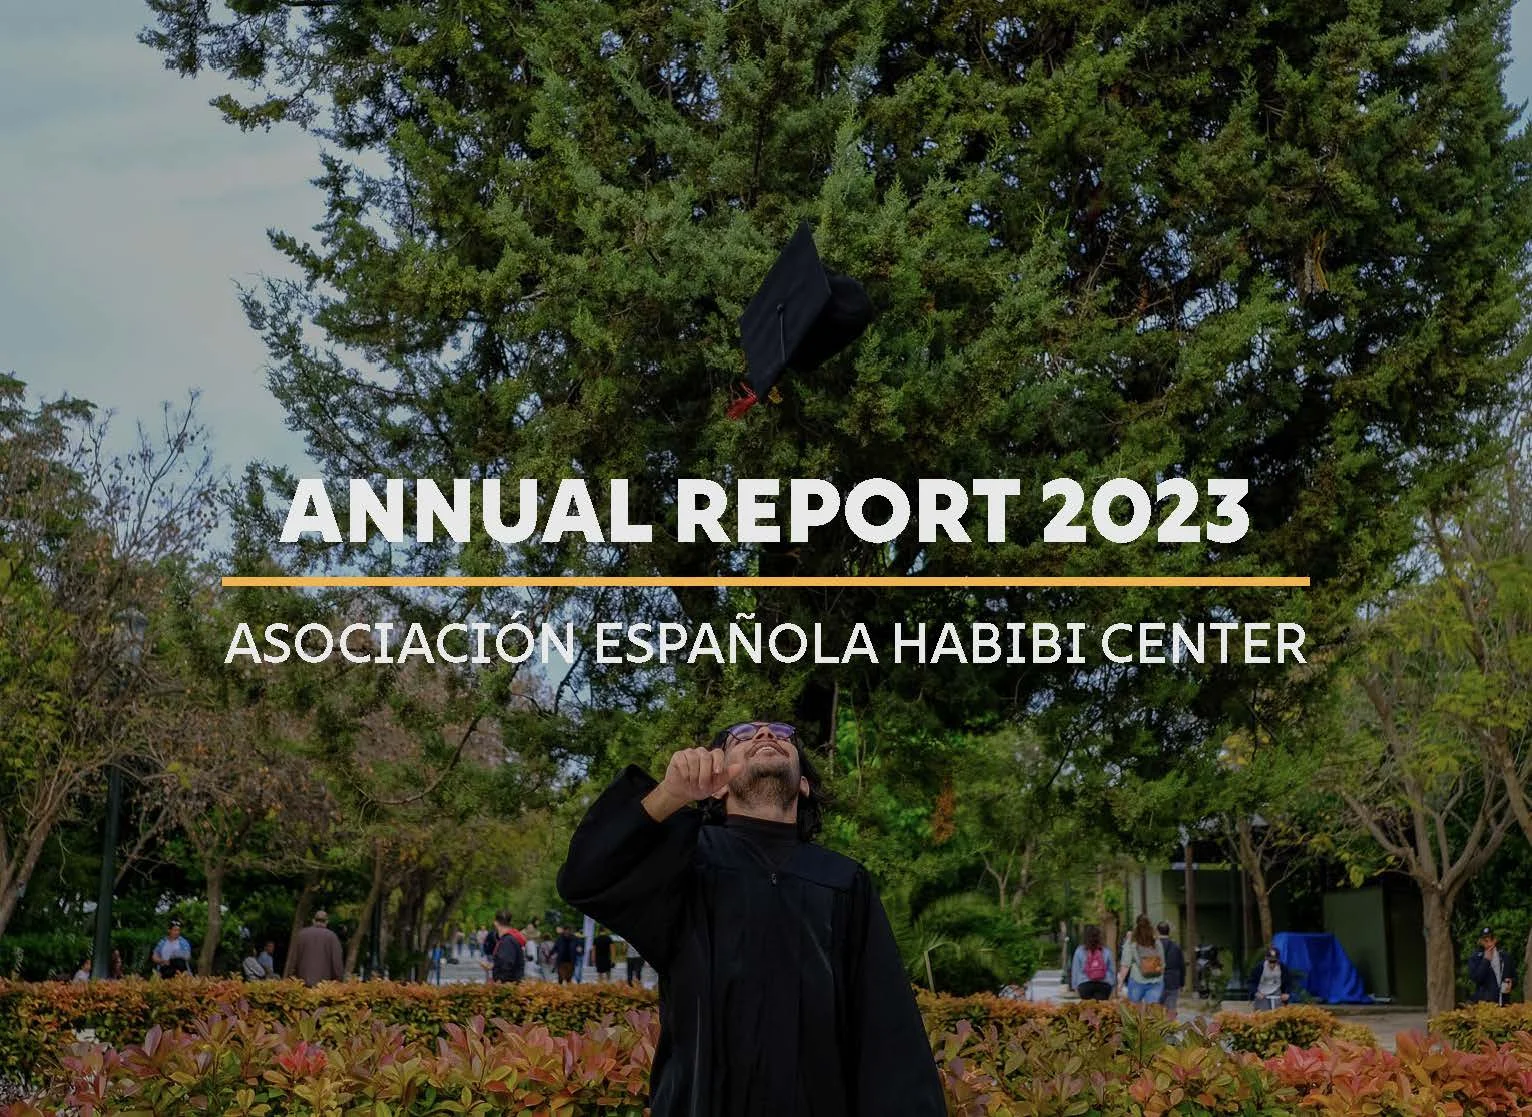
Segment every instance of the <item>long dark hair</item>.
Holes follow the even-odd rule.
[[[1132,935],[1133,940],[1136,945],[1147,947],[1153,947],[1157,945],[1157,940],[1153,926],[1146,915],[1140,914],[1136,920]]]
[[[1087,950],[1098,950],[1102,948],[1102,935],[1100,927],[1096,925],[1088,925],[1083,929],[1082,944]]]
[[[828,803],[821,777],[796,734],[792,741],[798,756],[800,775],[807,780],[809,789],[807,796],[800,795],[797,802],[797,828],[800,841],[811,841],[820,833],[823,823],[823,812]],[[701,804],[703,824],[722,824],[725,819],[725,804],[721,799],[710,798]],[[728,730],[721,730],[713,737],[708,747],[712,749],[725,749],[729,739]]]

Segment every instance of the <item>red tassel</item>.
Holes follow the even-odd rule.
[[[737,420],[743,417],[759,400],[752,390],[746,387],[745,394],[733,401],[726,414],[729,419]]]

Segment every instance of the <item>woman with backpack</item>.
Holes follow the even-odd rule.
[[[1084,927],[1082,943],[1076,947],[1071,964],[1071,985],[1082,1000],[1109,1000],[1113,990],[1111,978],[1114,968],[1112,951],[1104,944],[1100,928],[1094,924]]]
[[[1121,970],[1118,977],[1120,990],[1125,985],[1128,1000],[1133,1003],[1159,1004],[1163,995],[1165,963],[1163,951],[1153,925],[1146,916],[1141,914],[1137,919],[1131,936],[1123,951]]]

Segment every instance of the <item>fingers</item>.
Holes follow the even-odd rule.
[[[700,747],[679,751],[674,754],[667,771],[667,779],[677,794],[689,800],[705,798],[712,794],[720,787],[725,786],[730,778],[723,754],[719,751]]]
[[[707,794],[716,795],[725,790],[732,777],[730,768],[727,764],[723,752],[718,750],[710,750],[708,787]]]

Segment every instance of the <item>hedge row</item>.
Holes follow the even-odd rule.
[[[152,1027],[183,1027],[238,1004],[241,1018],[277,1027],[316,1014],[326,1038],[367,1030],[373,1020],[399,1027],[407,1039],[431,1040],[446,1035],[448,1026],[478,1017],[545,1026],[554,1034],[578,1032],[587,1024],[655,1004],[655,993],[625,984],[561,986],[535,982],[507,985],[331,984],[311,990],[293,981],[256,983],[186,979],[166,982],[129,979],[121,982],[65,984],[0,983],[0,1075],[24,1071],[38,1062],[53,1035],[91,1029],[100,1041],[118,1047],[141,1041]],[[1068,1034],[1099,1036],[1099,1022],[1116,1020],[1115,1012],[1099,1013],[1086,1003],[1057,1006],[989,996],[951,997],[921,992],[917,999],[931,1033],[949,1032],[964,1021],[979,1031],[992,1025],[1006,1031],[1040,1018]],[[1231,1049],[1270,1057],[1292,1046],[1309,1047],[1334,1039],[1371,1043],[1371,1031],[1312,1006],[1294,1006],[1277,1012],[1254,1014],[1225,1013],[1213,1018],[1216,1030]],[[1477,1006],[1444,1014],[1431,1021],[1431,1031],[1456,1047],[1473,1050],[1485,1043],[1503,1044],[1532,1029],[1532,1005]]]
[[[921,992],[917,996],[929,1031],[948,1032],[964,1021],[979,1030],[993,1025],[1005,1033],[1028,1021],[1045,1020],[1055,1029],[1077,1038],[1099,1039],[1102,1027],[1115,1027],[1119,1017],[1112,1006],[1094,1007],[1091,1002],[1078,1002],[1061,1005],[1005,999],[989,995],[950,997]],[[1343,1022],[1331,1013],[1313,1006],[1293,1006],[1272,1012],[1252,1013],[1218,1013],[1212,1020],[1213,1030],[1230,1049],[1268,1057],[1280,1054],[1289,1046],[1309,1047],[1335,1039],[1366,1046],[1377,1042],[1366,1025]]]
[[[430,1041],[447,1034],[448,1026],[478,1017],[542,1025],[555,1034],[579,1032],[586,1024],[656,1003],[654,992],[623,984],[563,986],[539,982],[434,986],[388,982],[328,984],[311,989],[296,981],[246,982],[182,978],[171,981],[128,980],[84,983],[0,983],[0,1077],[30,1072],[59,1037],[89,1029],[100,1042],[117,1047],[141,1042],[151,1028],[174,1029],[231,1009],[251,1025],[279,1027],[313,1015],[325,1040],[368,1031],[374,1021],[398,1027],[405,1039]]]
[[[316,1016],[279,1028],[232,1015],[214,1016],[187,1030],[151,1030],[143,1043],[120,1050],[81,1045],[62,1059],[61,1075],[42,1097],[0,1108],[0,1117],[45,1117],[65,1108],[84,1117],[217,1113],[269,1117],[322,1113],[336,1117],[552,1113],[562,1117],[642,1117],[658,1026],[653,1010],[630,1010],[620,1024],[588,1024],[575,1034],[555,1035],[542,1025],[453,1024],[436,1043],[408,1039],[401,1028],[376,1021],[364,1032],[327,1040]],[[1127,1005],[1091,1004],[1056,1013],[1019,1013],[1010,1027],[976,1028],[965,1019],[932,1040],[953,1117],[1303,1117],[1375,1114],[1384,1117],[1532,1117],[1532,1036],[1477,1052],[1457,1050],[1440,1041],[1402,1037],[1397,1055],[1341,1041],[1267,1058],[1225,1049],[1214,1031],[1180,1028],[1160,1012]]]
[[[222,980],[130,981],[69,984],[0,984],[0,1073],[25,1071],[42,1058],[51,1036],[90,1029],[99,1041],[117,1047],[140,1042],[152,1027],[179,1028],[236,1006],[241,1020],[276,1027],[316,1014],[325,1039],[366,1031],[374,1020],[400,1028],[406,1039],[428,1041],[446,1035],[449,1025],[480,1017],[520,1024],[541,1024],[554,1034],[578,1032],[587,1024],[655,1003],[655,993],[623,984],[563,986],[532,982],[509,985],[329,984],[311,990],[293,981],[256,983]],[[993,1025],[1005,1031],[1039,1018],[1073,1036],[1099,1038],[1101,1021],[1116,1021],[1115,1011],[1097,1012],[1089,1003],[1058,1006],[989,996],[951,997],[920,992],[918,999],[929,1032],[948,1032],[964,1021],[978,1029]],[[1214,1023],[1233,1049],[1274,1056],[1291,1044],[1305,1048],[1335,1037],[1368,1043],[1371,1033],[1355,1025],[1344,1025],[1325,1011],[1301,1005],[1274,1013],[1218,1015]],[[1481,1011],[1471,1047],[1488,1037],[1502,1042],[1514,1029],[1504,1025],[1494,1032]]]
[[[1401,1036],[1397,1054],[1338,1038],[1308,1049],[1291,1046],[1273,1058],[1229,1050],[1213,1028],[1178,1028],[1160,1014],[1123,1006],[1116,1009],[1118,1027],[1105,1026],[1098,1040],[1083,1042],[1038,1018],[1006,1032],[994,1027],[979,1031],[963,1023],[937,1043],[938,1055],[953,1117],[1211,1117],[1216,1114],[1273,1117],[1532,1117],[1532,1037],[1523,1034],[1517,1043],[1475,1052],[1453,1049],[1440,1040]]]

